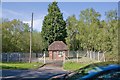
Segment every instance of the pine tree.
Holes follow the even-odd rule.
[[[63,19],[63,16],[61,12],[60,11],[59,7],[57,6],[57,2],[52,2],[54,3],[49,4],[48,13],[44,18],[42,29],[42,33],[41,31],[42,36],[45,40],[45,42],[46,40],[48,44],[50,44],[54,41],[61,41],[65,42],[65,39],[67,35],[66,28],[66,23]]]

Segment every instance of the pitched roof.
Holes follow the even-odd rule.
[[[67,45],[62,41],[54,41],[53,43],[49,45],[48,50],[68,50]]]

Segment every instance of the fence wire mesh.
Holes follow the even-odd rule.
[[[81,60],[84,56],[84,59],[88,58],[99,61],[104,61],[105,58],[103,53],[93,52],[90,54],[91,53],[87,53],[87,51],[68,51],[68,53],[65,59],[66,61],[70,60],[68,61],[78,61],[76,60],[81,61]],[[1,53],[0,58],[1,56],[2,60],[1,58],[2,62],[28,62],[29,60],[29,53],[25,53],[17,52],[15,53]],[[31,61],[34,62],[44,62],[44,58],[45,60],[46,62],[50,62],[53,61],[49,59],[49,55],[48,51],[46,51],[39,53],[32,53],[32,56]],[[44,57],[43,54],[44,56],[44,52],[45,53],[45,59]]]
[[[3,62],[28,62],[29,60],[29,53],[1,53],[2,61]],[[32,62],[37,62],[37,58],[41,57],[43,54],[44,53],[32,53],[32,59],[31,57]]]

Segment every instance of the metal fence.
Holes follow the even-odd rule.
[[[84,56],[85,59],[88,58],[92,60],[100,61],[104,61],[105,58],[104,53],[93,52],[91,53],[87,53],[87,51],[70,51],[69,50],[68,55],[65,60],[68,61],[69,60],[70,61],[74,61],[72,60],[77,61],[81,61],[81,60]],[[29,53],[23,53],[18,52],[14,53],[1,53],[1,55],[0,55],[2,59],[1,58],[2,62],[28,62],[29,60]],[[53,61],[49,59],[49,56],[48,51],[43,52],[39,53],[32,53],[32,56],[31,61],[34,62],[43,62],[43,63],[47,62],[51,62]],[[44,53],[45,53],[45,57],[44,54]]]
[[[29,60],[29,53],[23,53],[18,52],[14,53],[1,53],[1,58],[2,62],[28,62]],[[31,61],[33,62],[37,62],[38,60],[37,59],[43,56],[43,53],[32,53],[31,57],[32,55]]]
[[[75,58],[74,59],[80,58],[79,59],[83,57],[86,57],[91,59],[100,61],[104,61],[105,59],[104,53],[96,52],[89,52],[89,53],[86,51],[69,51],[68,56],[69,59]]]
[[[86,56],[86,51],[69,51],[68,53],[68,57],[71,58],[81,57]]]

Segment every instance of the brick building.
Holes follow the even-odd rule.
[[[66,44],[62,41],[54,41],[53,43],[49,45],[48,50],[49,54],[49,58],[52,60],[61,60],[65,59],[66,56],[67,58],[68,53],[68,49]]]

